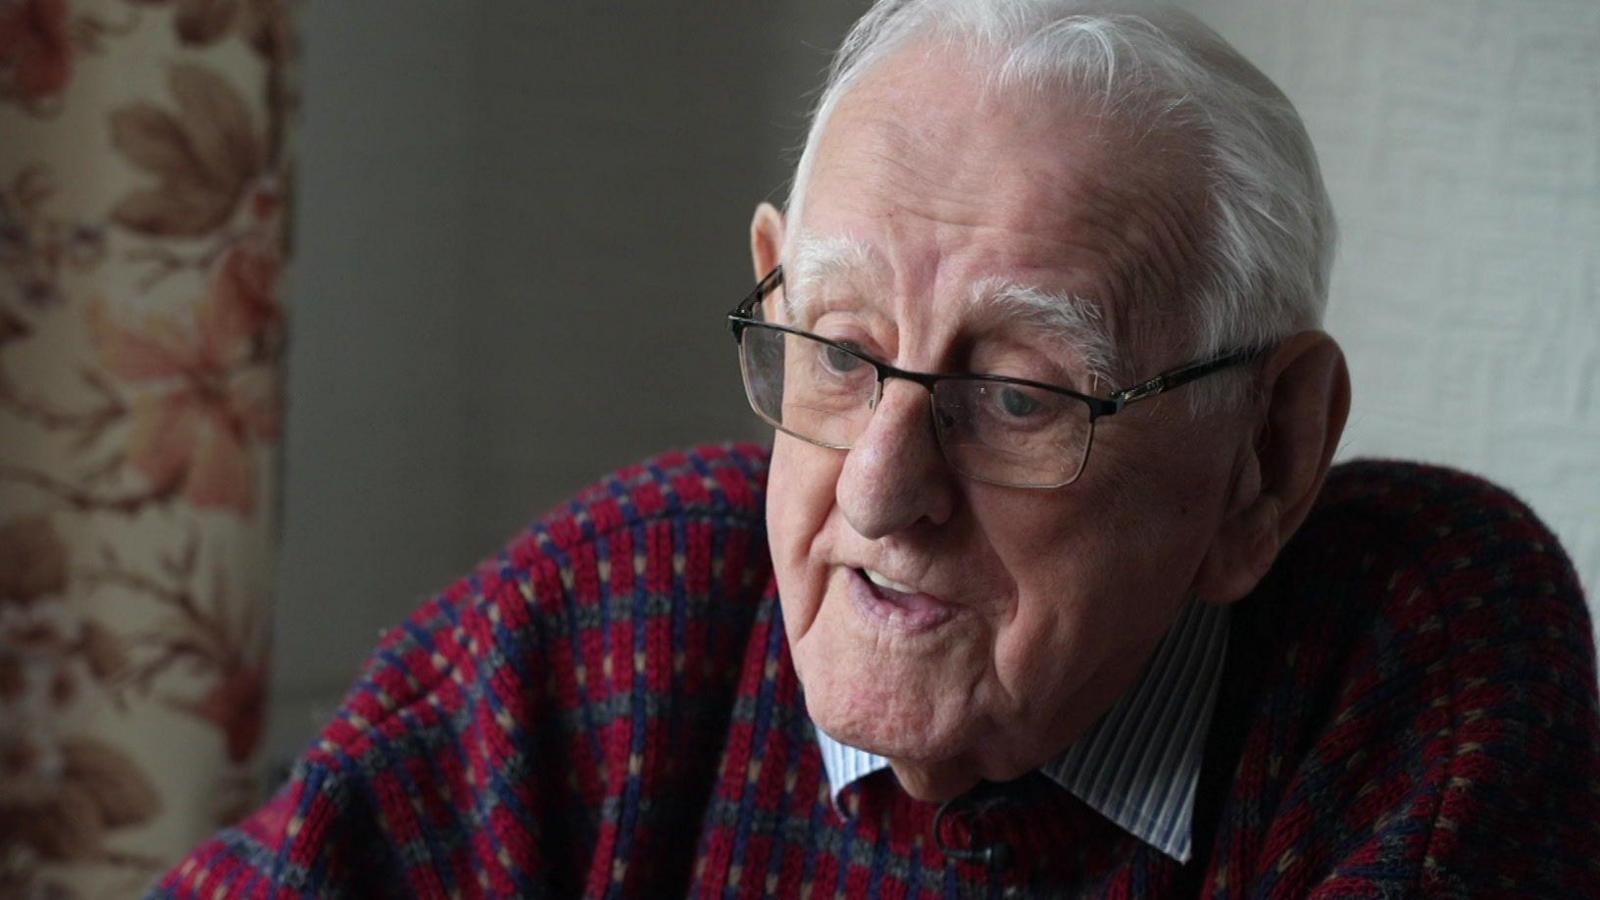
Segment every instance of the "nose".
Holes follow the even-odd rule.
[[[878,539],[924,522],[937,526],[949,520],[955,501],[954,474],[945,463],[929,416],[932,408],[926,388],[911,382],[892,378],[882,385],[882,395],[867,425],[848,452],[836,486],[836,503],[851,527],[867,539]]]

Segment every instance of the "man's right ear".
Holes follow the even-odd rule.
[[[758,281],[778,265],[785,236],[785,223],[783,215],[769,202],[762,202],[756,208],[751,225],[751,249],[754,268],[754,276]]]

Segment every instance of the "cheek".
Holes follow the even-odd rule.
[[[835,488],[842,465],[842,454],[802,442],[780,432],[775,439],[769,472],[767,518],[771,540],[776,545],[792,546],[798,542],[809,542],[829,516],[835,504]]]
[[[1041,540],[1037,529],[1023,541],[1007,541],[1006,568],[1015,584],[1015,601],[1009,620],[1000,628],[995,649],[995,673],[1013,696],[1039,696],[1036,692],[1053,684],[1076,684],[1095,668],[1106,651],[1106,638],[1115,631],[1110,626],[1107,596],[1118,588],[1115,568],[1107,563],[1114,548],[1091,532],[1077,532],[1064,543]],[[1012,525],[1025,526],[1027,519],[1013,516]]]
[[[834,506],[834,493],[843,454],[810,445],[780,433],[776,435],[769,475],[766,515],[770,547],[786,624],[792,641],[803,634],[821,600],[826,574],[826,527]]]
[[[1122,483],[1102,486],[1081,481],[1069,490],[1085,489],[1054,504],[994,511],[989,531],[1016,586],[1016,604],[996,646],[996,669],[1000,680],[1016,693],[1078,683],[1124,654],[1143,652],[1161,635],[1181,607],[1203,554],[1206,517],[1200,513],[1200,497],[1160,496],[1164,489],[1139,490]]]

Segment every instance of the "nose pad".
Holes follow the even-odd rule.
[[[927,404],[928,419],[924,420],[920,411],[916,411],[914,405],[910,410],[920,425],[905,435],[919,440],[925,437],[935,446],[935,455],[942,453],[943,438],[941,433],[955,423],[955,418],[937,407],[929,390]],[[883,403],[886,398],[889,379],[883,379],[876,383],[869,405],[869,410],[875,412]],[[908,392],[918,389],[927,390],[925,386],[913,384],[907,388]],[[875,421],[879,417],[874,416],[871,421]]]
[[[847,522],[857,533],[873,541],[925,520],[936,525],[947,522],[954,504],[949,486],[950,470],[945,465],[937,436],[928,432],[933,423],[922,417],[927,413],[913,402],[916,385],[909,385],[901,409],[892,407],[886,417],[876,415],[847,455],[835,488],[836,501]],[[885,393],[881,385],[874,393],[874,406],[881,406]]]
[[[925,388],[929,391],[930,424],[934,425],[936,431],[947,429],[955,423],[955,418],[947,413],[939,409],[931,388]],[[882,401],[888,379],[879,379],[875,384],[868,406],[869,411],[875,411]]]

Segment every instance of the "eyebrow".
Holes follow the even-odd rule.
[[[1054,291],[994,275],[974,281],[967,298],[971,307],[999,318],[1026,324],[1071,353],[1075,353],[1087,374],[1105,380],[1112,376],[1118,354],[1100,305],[1092,299],[1064,291]],[[784,300],[785,313],[797,322],[813,299],[810,286],[830,280],[854,281],[865,288],[881,288],[889,279],[887,266],[868,243],[848,236],[800,234],[787,255]]]
[[[968,297],[970,306],[996,311],[1003,318],[1024,323],[1044,332],[1048,338],[1077,353],[1087,373],[1104,380],[1111,377],[1117,355],[1114,341],[1106,325],[1100,305],[1091,299],[1068,292],[1047,290],[1034,285],[1022,284],[995,275],[974,282]]]
[[[803,234],[798,236],[785,265],[785,289],[783,303],[786,314],[796,321],[812,300],[811,286],[828,280],[842,280],[878,286],[885,280],[886,268],[871,247],[863,241],[846,236],[824,236]]]

